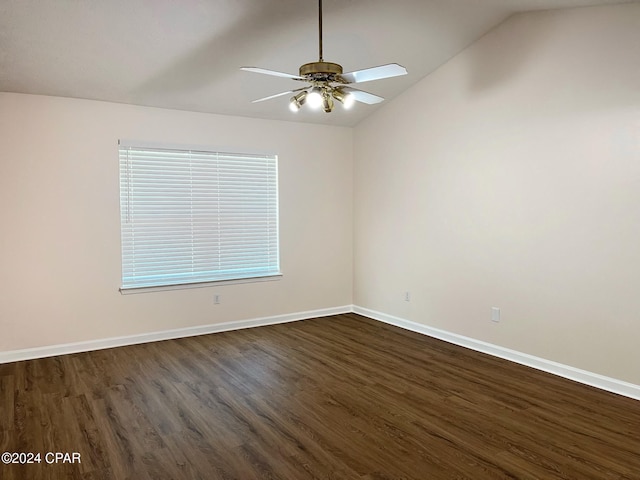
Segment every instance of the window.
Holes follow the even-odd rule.
[[[259,155],[130,146],[121,143],[119,149],[122,262],[122,292],[142,288],[171,286],[235,280],[262,279],[279,275],[277,157],[272,155]]]

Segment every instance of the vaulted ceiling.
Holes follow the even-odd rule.
[[[381,106],[358,104],[347,112],[338,107],[331,113],[303,110],[293,114],[287,107],[288,96],[253,104],[251,100],[302,86],[297,81],[239,71],[240,66],[254,66],[296,74],[300,65],[318,60],[318,1],[313,0],[0,0],[0,91],[72,97],[184,110],[346,126],[353,126]],[[407,67],[409,75],[363,84],[361,88],[390,100],[433,71],[465,47],[514,13],[531,10],[622,3],[612,0],[324,0],[324,59],[342,65],[348,71],[395,62]]]

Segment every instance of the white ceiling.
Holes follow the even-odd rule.
[[[343,111],[338,105],[331,115],[320,111],[289,112],[287,96],[256,104],[251,100],[302,86],[296,81],[239,71],[240,66],[254,66],[297,74],[299,65],[318,60],[317,0],[0,0],[0,91],[73,97],[175,109],[346,126],[352,126],[380,107],[358,104],[351,111]],[[528,10],[620,3],[612,0],[324,0],[324,59],[341,64],[348,71],[395,62],[407,67],[409,75],[365,84],[359,88],[391,99],[434,70],[462,49],[513,13]]]

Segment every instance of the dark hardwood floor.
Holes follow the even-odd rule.
[[[41,452],[42,464],[0,465],[1,480],[51,479],[155,479],[292,479],[380,480],[495,479],[640,479],[640,402],[625,398],[348,313],[334,317],[107,350],[0,365],[0,452]],[[46,452],[80,453],[81,463],[46,464]]]

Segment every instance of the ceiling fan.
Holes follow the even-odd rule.
[[[317,62],[306,63],[299,68],[299,75],[295,75],[256,67],[242,67],[241,70],[307,82],[308,86],[280,93],[255,100],[251,103],[260,102],[291,94],[295,94],[290,98],[290,109],[295,112],[305,104],[313,108],[323,107],[324,111],[328,113],[332,111],[334,106],[334,99],[343,104],[344,108],[349,108],[356,102],[368,104],[376,104],[382,102],[385,98],[349,86],[349,85],[388,78],[407,74],[407,70],[400,65],[394,63],[351,72],[345,74],[341,65],[323,60],[322,11],[322,0],[319,0],[319,58]]]

